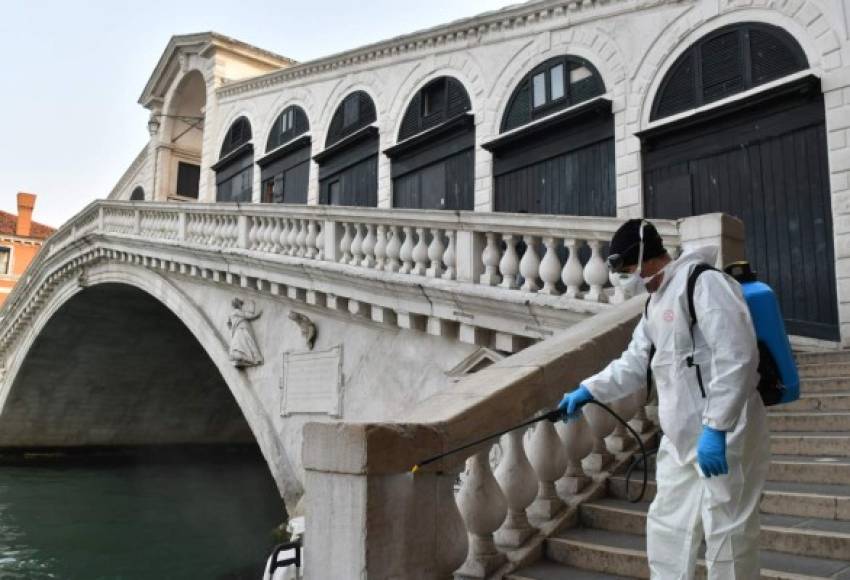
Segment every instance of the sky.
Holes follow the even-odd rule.
[[[0,102],[3,130],[0,139],[0,210],[16,212],[15,193],[24,191],[38,194],[34,220],[57,227],[94,199],[105,197],[147,141],[148,111],[136,102],[171,35],[213,30],[301,62],[516,3],[518,0],[398,0],[312,0],[308,2],[248,0],[148,0],[144,2],[120,0],[4,0],[0,14],[0,54],[4,55]]]

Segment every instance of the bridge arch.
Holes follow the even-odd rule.
[[[0,401],[0,446],[17,446],[23,433],[48,427],[37,442],[50,447],[71,446],[75,443],[89,445],[246,442],[256,440],[290,512],[302,495],[302,487],[272,423],[245,374],[229,362],[227,337],[191,297],[159,273],[132,263],[95,263],[64,279],[48,297],[19,340],[15,355],[7,364]],[[124,336],[142,350],[135,353],[129,344],[110,344],[110,335],[86,342],[79,328],[73,327],[75,313],[86,320],[94,320],[95,332],[113,325],[124,328]],[[96,375],[103,358],[123,355],[124,377],[111,370],[98,380]],[[116,393],[142,407],[138,409],[112,409],[112,415],[100,415]],[[108,381],[117,379],[120,388],[143,387],[142,381],[155,381],[159,391],[112,393]],[[62,360],[55,373],[34,371],[28,361]],[[139,368],[145,352],[164,357],[159,367]],[[133,412],[141,413],[148,427],[147,432],[132,425]],[[163,368],[188,354],[183,368]],[[95,419],[91,424],[74,424],[73,417]],[[69,358],[74,359],[77,374],[67,373]],[[73,392],[74,384],[89,387],[88,393]],[[162,325],[162,334],[152,335],[157,323]],[[69,389],[64,396],[56,397],[56,389]],[[180,408],[188,412],[181,426]],[[50,425],[51,420],[71,422],[66,424]],[[95,366],[86,369],[86,355]],[[169,360],[168,347],[177,349]],[[170,399],[178,408],[167,408]],[[151,394],[152,400],[147,402],[143,394]],[[192,357],[206,356],[205,362]],[[50,388],[49,397],[40,395]],[[79,344],[70,344],[75,335]],[[39,408],[49,402],[50,409]]]

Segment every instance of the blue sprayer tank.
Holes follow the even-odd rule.
[[[757,339],[765,344],[774,357],[781,381],[785,388],[780,404],[792,402],[798,399],[800,389],[798,372],[786,331],[776,295],[768,285],[758,281],[748,262],[737,262],[726,267],[726,272],[740,282],[754,325]]]

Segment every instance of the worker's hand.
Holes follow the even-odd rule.
[[[726,457],[726,432],[717,430],[704,425],[697,447],[697,461],[702,471],[706,477],[710,477],[720,475],[724,475],[728,473],[728,467]]]
[[[593,397],[588,389],[583,384],[579,388],[569,393],[565,394],[558,407],[562,414],[564,421],[578,417],[582,407],[593,399]]]

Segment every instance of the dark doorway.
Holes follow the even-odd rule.
[[[261,201],[265,203],[306,203],[308,194],[311,141],[310,136],[305,134],[309,129],[309,123],[305,112],[298,106],[288,106],[277,118],[270,133],[266,148],[266,155],[257,162],[261,169]]]
[[[474,206],[474,155],[475,131],[470,100],[464,86],[452,77],[440,77],[430,82],[413,96],[402,120],[398,144],[384,152],[392,160],[393,208],[472,210]]]
[[[502,121],[502,135],[482,146],[493,153],[494,189],[494,210],[502,212],[521,212],[545,214],[612,216],[616,214],[616,184],[614,158],[614,124],[610,101],[604,98],[605,88],[601,77],[591,63],[579,57],[562,56],[547,60],[530,71],[514,90]]]
[[[777,292],[789,333],[831,340],[839,340],[830,192],[823,98],[818,79],[808,77],[746,100],[643,135],[645,204],[647,217],[676,218],[714,212],[724,212],[743,219],[746,229],[747,255],[762,279]]]
[[[314,159],[319,166],[319,201],[323,204],[377,207],[377,173],[379,142],[378,128],[373,124],[377,120],[374,102],[363,90],[349,94],[338,107],[330,123],[325,150],[315,155]]]

